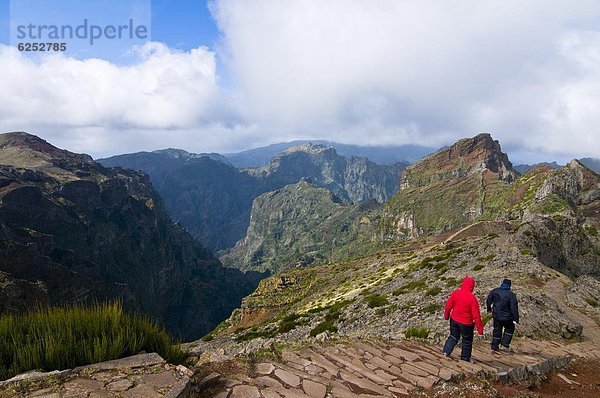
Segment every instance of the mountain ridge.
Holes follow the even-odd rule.
[[[147,314],[167,327],[173,334],[187,339],[196,338],[210,330],[240,303],[241,297],[251,292],[262,276],[254,273],[246,274],[222,266],[216,258],[182,229],[172,223],[147,175],[138,172],[107,168],[95,162],[87,155],[75,154],[55,147],[38,137],[24,133],[0,134],[0,271],[3,280],[2,286],[11,286],[8,290],[2,289],[0,308],[12,311],[22,311],[40,304],[59,305],[116,299],[123,301],[126,309]]]
[[[197,238],[216,251],[233,247],[244,236],[249,224],[252,201],[262,193],[280,189],[287,185],[296,183],[303,178],[310,178],[314,184],[329,189],[347,203],[359,203],[373,201],[384,202],[396,192],[404,164],[385,166],[379,165],[365,158],[354,157],[348,158],[339,155],[334,148],[316,145],[305,144],[275,156],[268,165],[260,168],[238,169],[229,164],[205,157],[186,159],[178,158],[174,160],[164,153],[124,155],[98,161],[108,166],[134,167],[149,173],[154,184],[163,197],[167,208],[172,218],[177,220]]]

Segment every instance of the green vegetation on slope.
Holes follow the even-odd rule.
[[[53,370],[70,368],[133,355],[141,351],[156,352],[168,361],[178,363],[184,359],[185,355],[178,346],[173,345],[168,334],[145,317],[125,313],[120,303],[97,304],[90,308],[81,307],[51,308],[40,309],[19,315],[1,315],[0,320],[0,379],[4,380],[20,373],[34,369]]]
[[[326,189],[317,187],[305,180],[276,191],[266,193],[258,197],[253,203],[250,223],[246,238],[234,248],[223,253],[220,258],[225,265],[246,270],[269,271],[276,272],[304,266],[342,260],[371,250],[380,244],[376,239],[378,222],[375,218],[379,206],[375,204],[365,205],[347,205]]]

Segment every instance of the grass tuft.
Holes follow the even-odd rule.
[[[58,308],[42,308],[18,315],[0,315],[0,379],[4,380],[20,373],[39,368],[46,371],[72,368],[93,363],[120,358],[136,354],[141,351],[156,352],[169,362],[180,363],[185,359],[185,355],[178,346],[173,344],[169,335],[146,317],[125,313],[120,302],[96,304],[91,307],[73,306]]]
[[[419,338],[424,339],[428,338],[429,334],[429,330],[427,328],[421,327],[409,327],[405,332],[405,336],[407,339],[414,338]]]
[[[479,263],[481,264],[477,264],[471,269],[474,271],[478,271],[484,268],[484,264],[483,264]]]
[[[425,296],[435,296],[442,292],[442,289],[439,287],[435,287],[430,289],[425,293]]]
[[[370,308],[374,308],[383,306],[389,304],[389,303],[388,299],[384,296],[377,294],[371,294],[367,296],[366,295],[365,300]]]
[[[441,309],[441,306],[437,304],[431,304],[426,306],[419,312],[424,313],[432,314],[435,313]]]

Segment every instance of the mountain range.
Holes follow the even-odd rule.
[[[130,170],[106,168],[86,155],[76,154],[56,148],[38,137],[24,133],[0,134],[0,312],[21,312],[42,303],[60,305],[117,299],[122,301],[126,309],[147,314],[165,326],[176,336],[191,339],[206,333],[238,306],[242,297],[252,292],[262,275],[242,272],[222,266],[217,258],[180,227],[172,223],[157,192],[153,188],[147,175]]]
[[[258,168],[238,169],[218,155],[191,154],[180,150],[170,150],[117,156],[97,161],[108,167],[116,166],[144,171],[149,174],[154,185],[164,199],[167,210],[173,219],[178,221],[195,237],[215,251],[231,248],[244,236],[249,225],[253,200],[263,193],[270,192],[298,182],[303,178],[308,178],[317,186],[330,190],[345,203],[366,203],[372,201],[383,203],[397,192],[401,173],[408,163],[404,162],[391,165],[379,165],[366,158],[340,156],[333,147],[311,144],[305,144],[289,148],[271,159],[268,165]]]
[[[347,157],[365,157],[378,164],[385,165],[391,165],[404,162],[412,163],[435,151],[435,148],[412,144],[400,145],[376,146],[364,146],[345,144],[323,140],[296,140],[296,141],[277,143],[262,147],[224,155],[234,166],[242,168],[253,168],[262,167],[268,165],[273,157],[288,150],[290,148],[309,144],[320,145],[334,148],[338,154]]]
[[[519,175],[497,142],[487,133],[457,142],[413,164],[404,171],[399,192],[387,202],[364,211],[341,203],[332,194],[305,181],[260,196],[254,203],[251,222],[245,239],[227,255],[237,256],[247,269],[275,269],[278,273],[260,282],[255,292],[245,298],[240,308],[201,341],[193,343],[194,350],[234,356],[283,344],[310,344],[336,337],[351,338],[404,339],[413,330],[421,330],[426,336],[437,338],[446,334],[447,324],[440,315],[446,298],[465,276],[472,276],[477,282],[475,294],[481,297],[507,277],[512,278],[514,291],[518,295],[522,317],[518,335],[536,338],[578,340],[585,333],[581,318],[563,309],[567,305],[593,317],[600,316],[598,301],[600,294],[600,176],[577,159],[558,169],[541,164]],[[329,254],[332,248],[338,253],[346,253],[336,257]],[[359,225],[365,229],[349,234]],[[489,317],[483,316],[489,330]]]
[[[24,133],[0,134],[0,312],[21,312],[41,303],[56,305],[119,298],[128,310],[145,313],[167,326],[172,333],[189,341],[213,330],[201,345],[205,351],[246,352],[280,342],[302,341],[319,333],[396,339],[409,328],[426,326],[433,333],[443,333],[444,322],[434,316],[443,303],[443,297],[466,275],[474,276],[483,290],[510,274],[527,315],[521,329],[525,335],[577,338],[583,329],[575,320],[562,318],[552,288],[558,282],[568,287],[567,300],[594,315],[600,276],[600,176],[592,170],[593,159],[574,160],[562,167],[540,164],[519,173],[489,133],[463,139],[415,162],[380,165],[365,158],[341,156],[333,147],[311,143],[290,147],[259,168],[236,168],[230,158],[216,154],[194,154],[174,149],[126,155],[95,161],[88,156],[61,150],[35,136]]]

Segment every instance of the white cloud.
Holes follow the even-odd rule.
[[[552,156],[600,153],[600,140],[594,140],[597,113],[592,109],[600,99],[599,80],[598,43],[587,30],[600,28],[600,3],[587,1],[564,2],[530,1],[483,2],[470,0],[447,2],[436,1],[360,0],[297,1],[259,0],[217,0],[212,3],[213,13],[224,35],[222,53],[245,98],[249,117],[265,128],[283,132],[325,132],[346,141],[392,142],[421,141],[435,146],[480,131],[491,131],[510,148],[532,148],[546,151]]]
[[[216,74],[215,54],[203,47],[184,52],[172,50],[160,43],[148,43],[136,49],[137,63],[131,66],[119,66],[101,59],[78,60],[60,55],[50,55],[36,61],[23,56],[12,48],[0,46],[0,64],[4,66],[0,77],[0,119],[3,127],[13,126],[17,127],[22,123],[73,128],[103,127],[113,129],[134,128],[157,129],[195,127],[214,116],[214,107],[218,97]]]
[[[596,139],[600,105],[600,1],[549,1],[544,0],[489,2],[476,1],[356,0],[214,0],[209,4],[223,37],[218,49],[199,48],[188,52],[175,51],[155,42],[138,49],[138,63],[122,67],[99,59],[76,60],[57,55],[35,63],[0,45],[0,130],[28,129],[71,149],[105,155],[112,153],[175,146],[196,151],[226,151],[297,138],[321,138],[353,143],[394,144],[410,142],[438,146],[481,131],[490,131],[509,150],[548,159],[600,155],[600,139]],[[216,70],[227,71],[228,91],[220,86]]]

